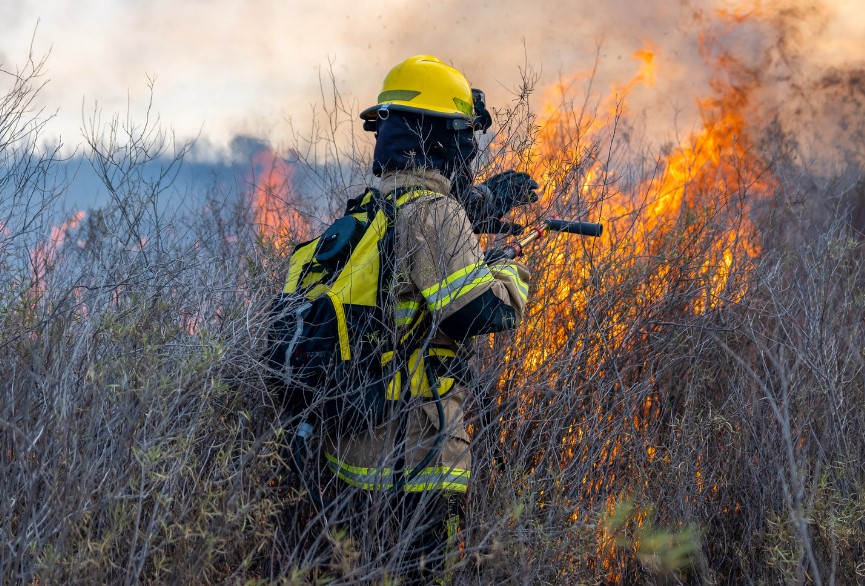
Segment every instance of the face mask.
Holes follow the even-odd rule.
[[[477,153],[477,147],[472,129],[456,130],[448,128],[447,119],[406,112],[390,111],[388,117],[377,120],[377,138],[374,152],[373,173],[378,176],[387,171],[397,171],[413,168],[429,168],[439,170],[444,176],[456,181],[470,171],[470,166]]]

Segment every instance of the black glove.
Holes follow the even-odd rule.
[[[522,253],[522,249],[519,243],[512,243],[502,247],[486,251],[484,254],[484,261],[488,264],[504,259],[508,259],[512,260],[523,254]]]
[[[501,218],[514,208],[538,201],[538,195],[535,190],[539,188],[539,184],[526,173],[509,170],[502,173],[495,175],[480,185],[487,188],[492,196],[494,211],[493,217]]]
[[[480,184],[472,186],[462,199],[468,216],[476,233],[520,233],[518,232],[501,232],[501,227],[508,224],[500,222],[502,217],[516,207],[538,201],[538,195],[535,190],[539,188],[538,184],[526,173],[509,170],[494,176]]]

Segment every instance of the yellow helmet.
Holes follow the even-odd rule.
[[[428,55],[416,55],[395,66],[384,79],[382,90],[378,97],[378,103],[362,111],[360,117],[365,120],[377,120],[380,111],[397,110],[416,112],[447,118],[461,118],[471,121],[474,115],[473,108],[472,89],[464,75],[435,57]]]

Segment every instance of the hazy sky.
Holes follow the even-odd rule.
[[[656,50],[657,86],[635,90],[634,100],[652,116],[671,124],[677,112],[687,120],[697,98],[708,94],[711,71],[698,47],[698,39],[708,31],[739,58],[759,60],[776,43],[792,47],[803,69],[861,66],[865,57],[865,6],[864,0],[771,0],[746,2],[729,0],[572,0],[488,0],[427,2],[420,0],[337,1],[283,0],[1,0],[0,5],[0,62],[5,70],[24,62],[32,37],[36,55],[51,51],[41,104],[60,111],[48,130],[68,144],[79,143],[83,106],[86,116],[97,103],[105,113],[126,112],[128,98],[134,114],[142,112],[148,96],[147,76],[156,77],[154,108],[181,137],[201,132],[206,141],[222,149],[235,134],[252,134],[280,144],[288,139],[287,118],[303,129],[313,104],[319,103],[319,79],[331,66],[339,88],[357,109],[372,103],[385,73],[397,62],[416,53],[432,53],[466,72],[472,84],[485,89],[492,105],[507,103],[510,91],[520,83],[520,68],[528,63],[541,73],[541,87],[592,67],[597,47],[601,45],[597,91],[604,93],[613,81],[627,81],[639,68],[632,53],[649,45]],[[740,15],[756,7],[759,12],[739,25],[729,14]],[[0,79],[0,89],[8,87],[7,77]]]

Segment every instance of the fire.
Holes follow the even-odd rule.
[[[646,48],[639,50],[634,53],[634,57],[642,62],[641,70],[636,79],[643,83],[650,88],[654,87],[656,83],[655,65],[654,61],[656,50],[651,44],[647,44]]]
[[[629,433],[647,438],[662,412],[660,391],[656,387],[636,407],[612,407],[575,381],[558,381],[561,370],[553,361],[580,353],[585,372],[606,369],[605,356],[634,351],[646,338],[631,328],[647,313],[653,313],[656,300],[676,300],[678,310],[695,316],[744,297],[744,277],[761,250],[745,202],[772,193],[776,185],[750,138],[747,111],[749,88],[714,82],[714,96],[700,101],[701,125],[680,144],[668,150],[644,176],[632,177],[596,145],[613,145],[628,93],[638,85],[651,89],[657,81],[657,50],[649,44],[635,54],[640,69],[627,83],[612,86],[611,96],[597,109],[603,117],[593,117],[578,107],[569,107],[566,83],[547,89],[540,128],[529,155],[510,163],[529,172],[544,186],[539,206],[543,213],[604,223],[604,236],[596,240],[554,236],[529,252],[536,275],[532,294],[535,301],[508,357],[526,377],[546,380],[547,389],[563,386],[579,397],[584,412],[567,414],[568,425],[557,443],[565,465],[573,461],[588,463],[597,474],[585,476],[577,492],[579,503],[567,491],[563,498],[577,510],[613,506],[612,499],[636,463],[667,459],[661,447],[651,444],[637,456],[628,452]],[[590,313],[591,294],[621,289],[627,292],[617,304],[605,308],[604,322],[587,329],[579,327]],[[600,539],[596,553],[599,566],[615,581],[616,556],[608,539]],[[552,406],[544,397],[525,390],[520,398],[523,412]],[[590,421],[597,425],[614,421],[628,422],[603,439],[600,451]],[[707,488],[698,469],[694,480],[700,492]],[[637,485],[646,473],[632,475]]]
[[[562,107],[564,99],[548,102],[537,140],[528,159],[529,172],[543,183],[542,207],[566,217],[588,209],[592,217],[579,218],[605,223],[605,236],[598,241],[575,244],[564,237],[552,238],[544,248],[533,252],[546,277],[537,282],[535,296],[546,300],[541,316],[545,338],[556,338],[555,332],[570,328],[586,308],[582,285],[589,276],[586,259],[593,246],[605,248],[605,252],[645,270],[646,280],[637,295],[658,298],[673,279],[663,255],[675,249],[700,251],[699,266],[694,267],[692,277],[700,284],[699,293],[690,300],[693,313],[700,313],[723,301],[735,300],[743,292],[727,290],[728,277],[735,258],[755,258],[759,253],[759,246],[751,235],[752,226],[742,203],[748,194],[770,193],[775,186],[762,161],[753,154],[744,112],[747,97],[740,88],[719,87],[719,95],[699,102],[703,126],[658,162],[654,174],[631,185],[623,185],[618,171],[591,149],[594,138],[614,135],[609,121],[587,117],[584,113]],[[655,50],[644,49],[634,54],[641,64],[639,72],[627,83],[614,91],[615,96],[624,96],[640,82],[650,87],[655,83]],[[536,350],[535,365],[556,352],[556,344]],[[619,339],[629,317],[626,308],[612,326],[620,331],[612,339]],[[623,110],[611,95],[609,111]],[[559,84],[547,96],[565,91]]]
[[[623,85],[613,85],[611,93],[611,97],[614,101],[609,102],[614,106],[618,105],[616,99],[626,97],[639,83],[648,88],[654,87],[657,81],[655,67],[655,58],[658,51],[651,42],[646,42],[643,48],[633,53],[634,58],[639,64],[639,69],[629,82]],[[615,113],[616,107],[608,108]]]
[[[253,186],[253,199],[254,221],[262,237],[271,242],[279,249],[283,249],[292,243],[302,239],[309,230],[309,222],[298,212],[296,195],[293,185],[294,171],[290,163],[280,157],[269,148],[265,148],[256,153],[252,158],[253,172],[252,182]]]

